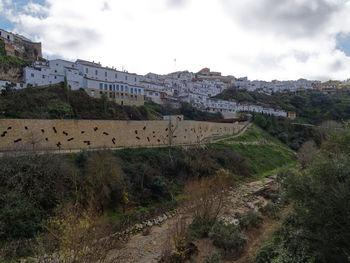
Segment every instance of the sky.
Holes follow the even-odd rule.
[[[321,80],[336,79],[342,80],[350,78],[350,0],[0,0],[0,28],[21,34],[33,40],[42,42],[44,57],[49,59],[60,58],[71,60],[82,59],[99,62],[103,65],[140,74],[151,72],[161,74],[182,70],[196,72],[205,67],[223,74],[262,80],[283,80],[304,78]]]

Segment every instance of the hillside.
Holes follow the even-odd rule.
[[[154,103],[147,103],[143,106],[138,107],[132,106],[122,106],[114,102],[108,100],[107,97],[95,98],[88,96],[85,91],[81,90],[70,91],[65,89],[63,84],[54,85],[47,87],[34,87],[18,90],[8,89],[2,91],[0,98],[0,118],[56,119],[78,119],[133,120],[144,120],[161,119],[164,114],[183,114],[185,119],[200,120],[219,119],[222,115],[206,113],[197,110],[187,104],[182,104],[180,109],[165,108]]]
[[[206,148],[194,146],[185,148],[175,147],[170,148],[128,149],[116,151],[84,152],[61,155],[50,155],[5,156],[1,158],[0,173],[1,181],[7,182],[1,186],[2,196],[0,200],[0,218],[2,222],[0,240],[7,259],[16,258],[21,255],[35,255],[39,251],[25,249],[20,240],[31,238],[40,233],[38,237],[41,241],[46,240],[45,246],[39,249],[51,250],[54,243],[56,249],[66,249],[78,251],[91,243],[96,236],[103,237],[116,232],[122,232],[131,226],[153,218],[177,208],[181,208],[185,198],[185,188],[200,178],[211,180],[221,173],[230,175],[230,185],[234,186],[243,182],[249,182],[273,173],[280,167],[294,164],[296,158],[290,151],[274,145],[246,145],[242,148],[231,144],[229,140],[210,145]],[[109,250],[114,249],[121,244],[116,240],[108,243],[104,249]],[[264,132],[252,129],[249,136],[260,136]],[[60,227],[54,222],[62,222],[65,231],[61,232]],[[59,234],[64,243],[50,234]],[[94,256],[107,256],[107,251],[102,255],[100,250]],[[243,133],[242,142],[247,141]],[[268,139],[268,134],[262,135]],[[76,203],[72,209],[72,202]],[[88,212],[89,218],[85,217]]]
[[[324,120],[346,120],[350,118],[350,91],[347,90],[336,94],[326,95],[318,91],[308,91],[297,95],[293,94],[276,93],[271,95],[268,95],[254,91],[243,91],[236,88],[229,88],[222,93],[216,96],[216,98],[226,100],[234,99],[238,102],[246,102],[267,105],[271,107],[279,107],[288,111],[295,111],[299,121],[315,124],[319,124]]]

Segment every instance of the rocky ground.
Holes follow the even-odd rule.
[[[121,249],[111,250],[107,256],[107,262],[140,263],[145,263],[158,262],[161,256],[162,252],[164,246],[169,243],[170,238],[170,234],[175,225],[179,222],[179,217],[185,218],[188,223],[191,219],[191,213],[185,210],[183,211],[178,211],[176,215],[162,216],[163,220],[160,222],[159,218],[149,222],[145,222],[141,225],[135,226],[127,231],[132,232],[139,232],[136,234],[130,235],[128,239],[124,241]],[[236,223],[235,213],[241,213],[251,209],[257,209],[268,202],[267,197],[269,193],[275,191],[277,186],[273,177],[261,180],[242,184],[235,188],[231,188],[228,194],[224,207],[220,216],[221,220],[231,223]],[[201,240],[195,245],[199,246],[199,258],[205,256],[203,250],[208,250],[209,246],[212,246],[209,241]],[[248,237],[251,234],[256,235],[253,233],[248,233]],[[141,230],[134,231],[139,228]]]

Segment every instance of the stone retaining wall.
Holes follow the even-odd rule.
[[[201,143],[205,138],[213,136],[220,136],[234,134],[244,127],[239,124],[228,124],[182,120],[181,117],[173,117],[168,121],[124,121],[102,120],[43,120],[21,119],[0,119],[0,151],[27,150],[62,150],[85,149],[111,148],[126,147],[138,147],[159,146],[189,144]]]

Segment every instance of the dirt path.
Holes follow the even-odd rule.
[[[228,137],[229,136],[226,136],[222,138],[215,139],[211,138],[207,138],[210,140],[210,143],[215,143],[225,140],[227,140],[227,138],[235,138],[241,136],[247,129],[251,127],[252,123],[248,123],[247,125],[236,134]]]
[[[147,263],[158,262],[161,256],[163,245],[169,242],[171,229],[173,229],[178,219],[175,217],[165,221],[161,226],[154,226],[149,229],[150,231],[147,235],[143,235],[142,233],[134,235],[125,243],[121,249],[112,250],[108,253],[106,262],[135,263]],[[228,194],[226,202],[219,219],[229,222],[235,219],[234,215],[235,212],[242,212],[255,207],[259,204],[268,202],[262,196],[257,194],[258,193],[274,187],[274,178],[265,178],[264,180],[244,183],[236,188],[231,188]],[[191,213],[184,213],[178,216],[185,217],[189,221],[191,217]]]

